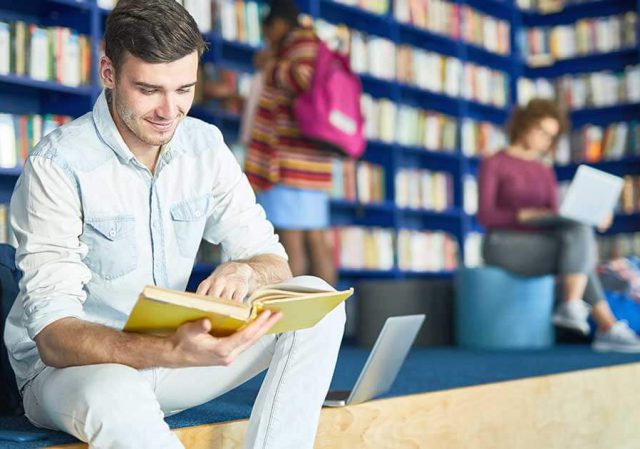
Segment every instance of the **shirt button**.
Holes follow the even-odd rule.
[[[115,229],[111,229],[109,232],[109,234],[111,237],[115,237],[116,235],[117,234]]]
[[[197,217],[200,217],[202,214],[203,213],[199,210],[198,209],[195,213],[196,218]]]
[[[158,221],[153,221],[152,223],[152,227],[155,229],[156,229],[160,226],[158,226]]]

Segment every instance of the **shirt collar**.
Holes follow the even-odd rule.
[[[117,128],[111,114],[105,88],[96,101],[93,108],[93,119],[98,132],[104,141],[116,154],[121,159],[127,162],[131,162],[135,157],[128,147]],[[181,147],[180,143],[181,128],[181,124],[178,124],[175,134],[171,141],[164,145],[161,149],[159,158],[163,158],[166,164],[171,161],[175,155],[179,152]]]

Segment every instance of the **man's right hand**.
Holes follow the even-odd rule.
[[[539,208],[527,208],[518,210],[517,218],[520,223],[525,223],[529,221],[549,217],[554,215],[554,213],[551,209]]]
[[[256,320],[241,330],[227,337],[219,338],[210,335],[211,325],[210,320],[204,319],[193,322],[186,323],[179,327],[173,335],[169,337],[172,343],[172,358],[174,362],[169,366],[174,368],[187,367],[221,365],[228,366],[244,351],[254,344],[282,317],[281,313],[273,314],[269,311],[263,311]]]

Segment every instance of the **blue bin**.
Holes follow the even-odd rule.
[[[554,304],[554,279],[552,275],[530,278],[515,275],[497,267],[483,267],[481,268],[461,268],[458,272],[456,283],[455,323],[457,342],[459,346],[476,349],[534,349],[550,347],[554,342],[554,330],[550,320]]]

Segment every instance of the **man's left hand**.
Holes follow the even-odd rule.
[[[217,267],[211,275],[199,284],[196,293],[219,298],[230,299],[241,302],[246,296],[254,291],[257,287],[257,282],[254,270],[249,264],[240,262],[227,262]]]

